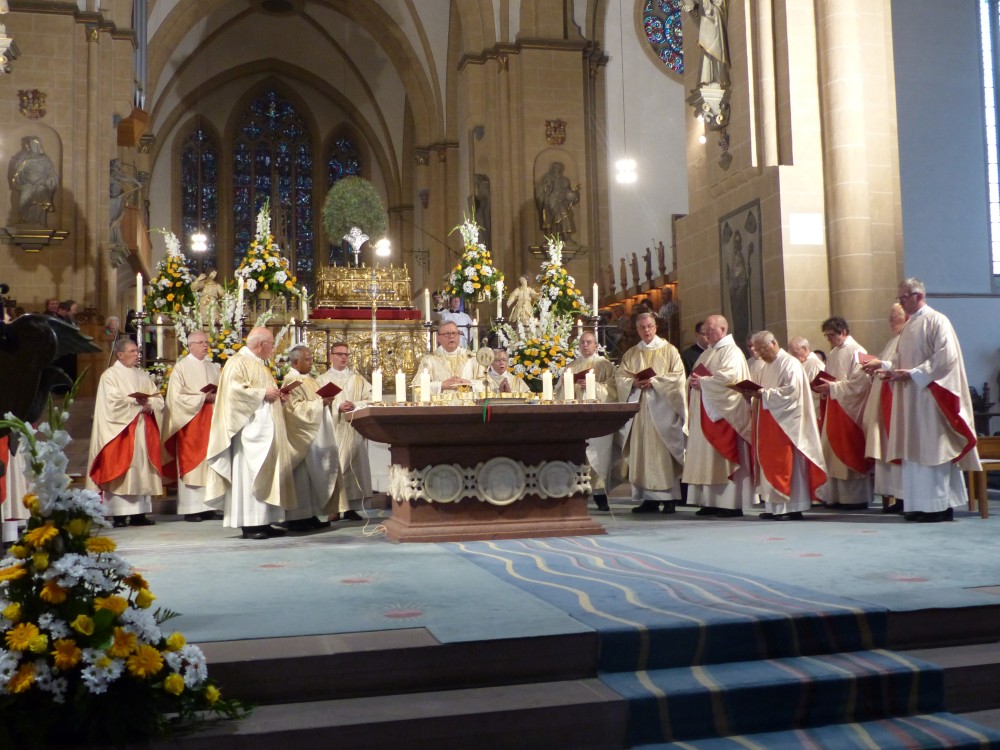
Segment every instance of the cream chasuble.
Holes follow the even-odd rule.
[[[451,353],[447,353],[442,347],[438,346],[433,354],[425,354],[421,359],[411,385],[419,386],[421,373],[427,368],[430,376],[432,395],[440,394],[442,382],[452,377],[459,377],[471,381],[475,380],[477,365],[475,360],[467,349],[460,347]]]
[[[292,368],[284,379],[283,384],[299,381],[301,385],[290,392],[288,401],[284,404],[286,428],[292,450],[293,472],[298,508],[289,511],[286,517],[289,521],[329,515],[337,511],[335,491],[340,469],[335,430],[334,405],[324,406],[323,399],[315,394],[321,385],[313,375],[303,375]]]
[[[317,378],[321,386],[330,382],[343,389],[330,408],[334,417],[335,436],[340,462],[340,473],[336,492],[337,506],[342,513],[348,510],[361,510],[363,498],[370,497],[372,492],[367,440],[360,435],[351,424],[352,412],[341,412],[339,406],[346,401],[354,403],[356,408],[363,406],[371,397],[371,385],[364,377],[349,368],[338,371],[331,368]]]

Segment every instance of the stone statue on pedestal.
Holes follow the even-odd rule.
[[[8,172],[13,224],[47,227],[47,215],[54,211],[53,197],[59,181],[54,165],[44,151],[39,138],[35,136],[27,136],[22,139],[22,149],[9,161]]]

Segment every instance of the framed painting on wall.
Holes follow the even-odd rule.
[[[737,344],[745,349],[746,338],[751,332],[763,329],[765,325],[761,241],[760,200],[756,200],[720,218],[719,234],[722,310],[730,324],[729,328]]]

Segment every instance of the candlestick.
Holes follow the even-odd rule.
[[[241,320],[243,316],[244,294],[244,289],[245,283],[244,279],[241,275],[239,278],[237,298],[237,315]]]
[[[598,314],[599,304],[598,299],[599,297],[598,290],[599,292],[598,285],[595,281],[593,284],[593,313],[595,316]]]
[[[547,401],[553,400],[553,384],[552,373],[549,371],[545,371],[542,375],[542,384],[543,388],[542,393],[542,400]]]
[[[501,280],[496,283],[497,297],[497,309],[496,316],[497,320],[503,319],[503,302],[504,282]]]
[[[372,372],[372,380],[371,401],[374,403],[381,403],[383,399],[383,381],[381,369],[377,369]]]
[[[419,401],[422,403],[429,403],[431,399],[430,388],[430,377],[428,369],[426,368],[421,372],[420,379],[420,394]]]
[[[163,321],[162,316],[157,316],[156,341],[156,354],[157,360],[162,360],[164,351],[163,330]]]
[[[137,273],[136,276],[136,306],[135,304],[136,313],[141,315],[143,311],[143,282],[141,273]]]
[[[587,372],[585,379],[585,399],[591,401],[596,400],[597,397],[596,392],[596,376],[594,370],[592,369]]]
[[[429,289],[425,288],[423,298],[423,306],[424,318],[425,322],[430,323],[431,320],[430,294]]]
[[[563,400],[566,402],[570,402],[575,400],[574,382],[573,371],[568,367],[564,369],[562,377],[563,381]]]
[[[406,382],[405,375],[400,369],[395,376],[396,403],[404,403],[406,400]]]

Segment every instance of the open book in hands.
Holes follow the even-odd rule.
[[[279,390],[284,394],[289,394],[291,391],[300,386],[302,381],[298,380],[294,380],[284,384]]]
[[[648,367],[636,373],[629,373],[626,371],[629,376],[636,380],[649,380],[656,376],[655,369]]]
[[[203,393],[210,394],[216,393],[218,389],[216,384],[209,383],[199,390]]]
[[[820,371],[810,383],[810,388],[815,390],[817,386],[826,383],[836,382],[838,378],[825,371]]]
[[[713,373],[703,364],[699,363],[692,371],[692,375],[696,375],[700,377],[711,377]]]
[[[334,398],[342,391],[342,388],[331,382],[328,382],[316,391],[316,395],[321,399]]]
[[[135,392],[128,394],[128,397],[138,400],[149,399],[159,395],[159,393],[149,393]]]
[[[747,378],[741,381],[727,384],[727,387],[737,391],[744,395],[751,395],[761,391],[761,386]]]

